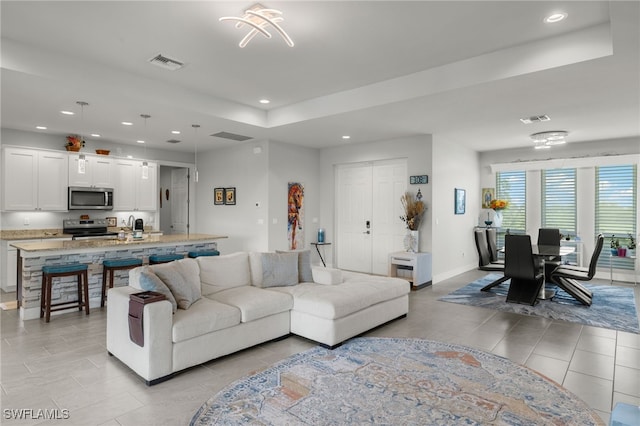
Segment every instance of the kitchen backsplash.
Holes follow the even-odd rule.
[[[46,229],[52,228],[55,229],[62,228],[62,223],[64,219],[79,219],[81,215],[88,214],[91,219],[103,219],[109,217],[117,217],[117,226],[121,226],[123,219],[126,223],[131,214],[136,218],[142,218],[146,229],[150,227],[154,229],[160,228],[156,222],[157,216],[152,213],[146,212],[108,212],[74,211],[72,212],[6,212],[0,213],[0,229],[7,230]]]

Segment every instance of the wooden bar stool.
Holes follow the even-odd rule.
[[[42,273],[41,309],[40,318],[45,317],[45,321],[49,323],[51,312],[61,310],[78,307],[81,312],[84,307],[87,316],[89,312],[88,267],[86,264],[69,264],[65,265],[42,266]],[[77,287],[78,299],[74,301],[52,304],[52,294],[53,278],[65,277],[68,276],[77,276]]]
[[[112,259],[103,261],[102,288],[101,307],[104,307],[107,289],[107,278],[109,282],[109,288],[113,288],[114,275],[116,270],[128,270],[142,265],[142,260],[135,258],[125,258],[123,259]]]
[[[205,256],[217,256],[221,253],[220,252],[216,250],[204,250],[200,251],[192,251],[188,252],[188,257],[191,258],[195,258]]]
[[[177,260],[184,259],[184,256],[180,254],[168,254],[164,255],[151,255],[149,258],[149,264],[156,264],[165,263]]]

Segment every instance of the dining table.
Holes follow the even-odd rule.
[[[532,244],[532,254],[538,261],[539,266],[544,272],[545,264],[544,266],[545,260],[560,256],[560,257],[568,255],[576,251],[575,246],[555,245],[542,245]],[[555,291],[545,289],[545,285],[543,285],[538,296],[538,299],[546,300],[551,298],[555,295]]]

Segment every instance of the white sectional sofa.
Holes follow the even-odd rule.
[[[406,316],[408,309],[409,283],[402,279],[367,275],[311,266],[309,251],[294,252],[258,253],[241,252],[227,255],[184,260],[132,269],[129,274],[129,286],[109,289],[107,307],[107,349],[151,385],[166,380],[179,371],[257,344],[295,334],[316,341],[326,347],[333,348],[348,339],[389,321]],[[144,346],[140,346],[129,339],[129,295],[150,289],[165,294],[169,299],[144,305],[143,324]]]

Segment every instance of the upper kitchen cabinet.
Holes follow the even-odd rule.
[[[157,208],[157,178],[158,164],[149,162],[146,169],[142,161],[119,159],[113,162],[114,188],[114,210],[125,211],[155,211]]]
[[[2,152],[2,172],[3,176],[2,207],[6,211],[67,211],[68,162],[68,157],[65,152],[61,152],[21,148],[5,147]]]
[[[80,154],[71,154],[69,157],[69,173],[68,171],[69,186],[91,187],[102,188],[113,188],[114,184],[112,159],[102,155],[84,155],[84,164],[82,164]]]

